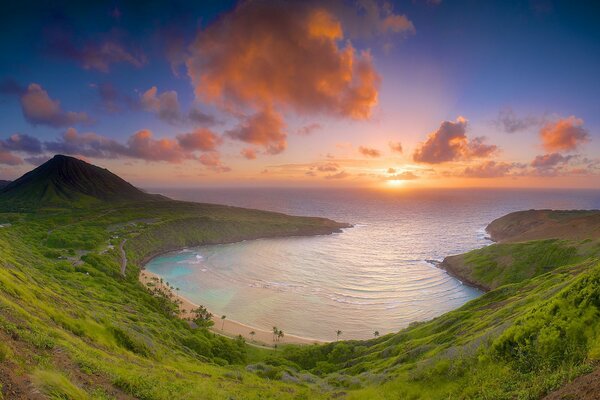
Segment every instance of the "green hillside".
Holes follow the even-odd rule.
[[[19,207],[64,206],[67,202],[73,206],[83,206],[101,202],[136,201],[158,200],[163,197],[145,193],[109,171],[75,158],[61,155],[56,155],[50,160],[16,180],[0,188],[0,206]]]
[[[137,281],[140,266],[155,253],[187,246],[272,236],[326,234],[347,226],[322,218],[291,217],[282,214],[223,206],[150,199],[141,201],[95,202],[94,208],[68,206],[0,212],[0,380],[3,399],[468,399],[538,399],[595,368],[600,359],[600,264],[596,239],[578,240],[557,238],[525,243],[501,243],[468,253],[463,268],[478,283],[495,289],[457,309],[430,321],[417,323],[396,333],[365,341],[347,341],[311,346],[285,346],[274,349],[259,348],[195,327],[177,317],[177,306],[165,295],[152,293]],[[122,275],[119,246],[123,244],[129,263]],[[12,200],[0,198],[8,210]]]

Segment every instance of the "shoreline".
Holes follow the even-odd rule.
[[[145,265],[149,263],[154,258],[174,252],[180,251],[187,248],[211,245],[217,245],[234,244],[250,240],[252,240],[286,238],[298,238],[316,236],[326,236],[338,233],[343,233],[343,229],[353,228],[354,224],[342,223],[337,223],[344,226],[338,227],[333,230],[311,233],[300,233],[294,232],[290,234],[272,235],[261,236],[245,238],[246,239],[237,239],[222,241],[209,241],[201,243],[177,247],[169,249],[159,250],[149,253],[142,258],[138,262],[141,266],[141,270],[145,270]]]
[[[283,337],[276,341],[273,341],[273,335],[271,331],[250,326],[234,320],[226,319],[224,321],[217,315],[213,315],[212,320],[215,324],[208,329],[213,333],[235,339],[240,335],[245,339],[248,344],[273,348],[281,344],[289,344],[308,345],[329,343],[321,340],[313,339],[285,333]],[[179,318],[185,319],[191,316],[191,311],[199,306],[187,298],[177,293],[172,289],[167,287],[166,283],[160,283],[160,276],[145,269],[141,269],[138,279],[145,289],[148,289],[148,283],[156,284],[162,289],[171,293],[174,299],[181,301],[179,307],[181,311]],[[250,335],[250,332],[255,332],[255,335]]]

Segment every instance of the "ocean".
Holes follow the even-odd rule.
[[[160,256],[150,261],[145,267],[180,289],[180,293],[197,304],[205,305],[212,312],[254,327],[270,330],[273,325],[290,334],[323,340],[334,340],[339,329],[343,339],[364,339],[372,337],[375,330],[382,334],[398,331],[412,322],[428,320],[454,309],[481,295],[480,291],[464,284],[428,262],[489,245],[484,228],[492,220],[513,211],[532,209],[600,209],[600,191],[551,190],[438,190],[386,191],[359,189],[228,188],[224,189],[153,189],[174,199],[224,204],[275,211],[296,215],[325,217],[355,225],[341,233],[323,236],[264,239],[186,249]]]

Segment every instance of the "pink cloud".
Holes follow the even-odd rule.
[[[90,122],[90,119],[86,113],[82,112],[66,112],[61,109],[60,101],[52,99],[44,89],[38,84],[32,82],[21,95],[20,100],[24,117],[29,122],[35,125],[47,125],[53,127],[60,127],[83,122]]]
[[[367,157],[369,157],[376,158],[381,156],[381,154],[379,150],[362,146],[359,146],[358,151],[363,155]]]
[[[157,87],[153,86],[141,95],[140,102],[144,110],[154,112],[159,118],[168,122],[173,123],[180,121],[182,117],[177,92],[171,91],[164,92],[158,95]]]
[[[540,130],[540,135],[544,148],[549,151],[570,151],[575,150],[578,146],[591,140],[589,133],[583,126],[584,120],[572,116],[545,124]]]
[[[507,175],[516,165],[504,162],[489,161],[485,161],[477,165],[468,167],[464,169],[463,175],[467,177],[476,178],[492,178],[501,177]]]

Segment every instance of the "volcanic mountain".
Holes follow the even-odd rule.
[[[66,203],[73,205],[82,205],[97,202],[148,201],[164,200],[162,196],[149,194],[137,188],[106,169],[95,166],[76,158],[62,155],[55,155],[52,159],[17,179],[0,188],[0,203],[9,203],[13,205],[39,206],[62,205]]]

